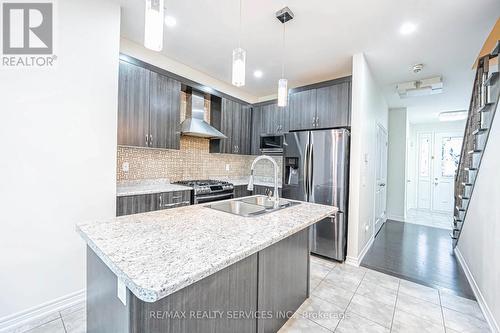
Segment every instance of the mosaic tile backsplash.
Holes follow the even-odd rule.
[[[119,146],[117,157],[117,181],[165,178],[172,182],[181,180],[249,176],[251,164],[256,156],[226,154],[209,154],[209,140],[192,137],[181,137],[181,143],[180,150],[154,149],[129,147]],[[256,167],[255,176],[273,176],[272,164],[267,161],[261,161]],[[128,163],[128,172],[123,171],[123,163]],[[276,158],[279,165],[281,175],[281,158]],[[228,164],[230,170],[225,170]]]

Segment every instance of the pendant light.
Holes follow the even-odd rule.
[[[286,107],[288,99],[288,88],[287,86],[288,82],[285,78],[285,44],[286,22],[292,20],[294,16],[293,12],[287,7],[285,7],[276,13],[276,17],[283,25],[283,34],[282,57],[282,67],[281,78],[278,83],[278,107]]]
[[[144,46],[147,48],[156,51],[161,51],[163,47],[163,36],[164,8],[164,0],[145,0],[145,23]]]
[[[241,36],[242,14],[242,0],[239,0],[239,27],[238,48],[233,49],[232,56],[232,84],[237,87],[241,87],[245,85],[246,57],[246,52],[241,46]]]

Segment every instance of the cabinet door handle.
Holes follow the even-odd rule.
[[[171,208],[181,206],[190,205],[190,201],[182,201],[184,202],[181,202],[166,204],[162,207],[164,208]]]
[[[163,205],[163,199],[161,193],[159,196],[159,206],[162,207]]]
[[[319,126],[319,117],[316,117],[316,127]]]
[[[148,146],[149,146],[148,136],[146,133],[145,138],[145,145]]]
[[[153,146],[153,137],[150,133],[150,146]]]
[[[179,196],[174,196],[172,197],[172,201],[182,199],[182,195],[177,195]]]

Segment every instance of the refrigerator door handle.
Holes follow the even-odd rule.
[[[312,194],[313,196],[313,177],[314,169],[313,154],[314,146],[311,142],[309,149],[309,155],[308,160],[309,158],[308,165],[309,170],[308,172],[309,182],[308,186],[309,192],[309,198]]]
[[[305,152],[304,165],[304,178],[303,183],[304,181],[304,187],[306,195],[306,200],[310,199],[309,198],[308,182],[309,172],[309,162],[308,158],[309,152],[309,144],[306,144]]]

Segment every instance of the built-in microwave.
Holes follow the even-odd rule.
[[[264,134],[260,136],[260,150],[262,154],[282,154],[283,152],[283,135],[270,135]]]

